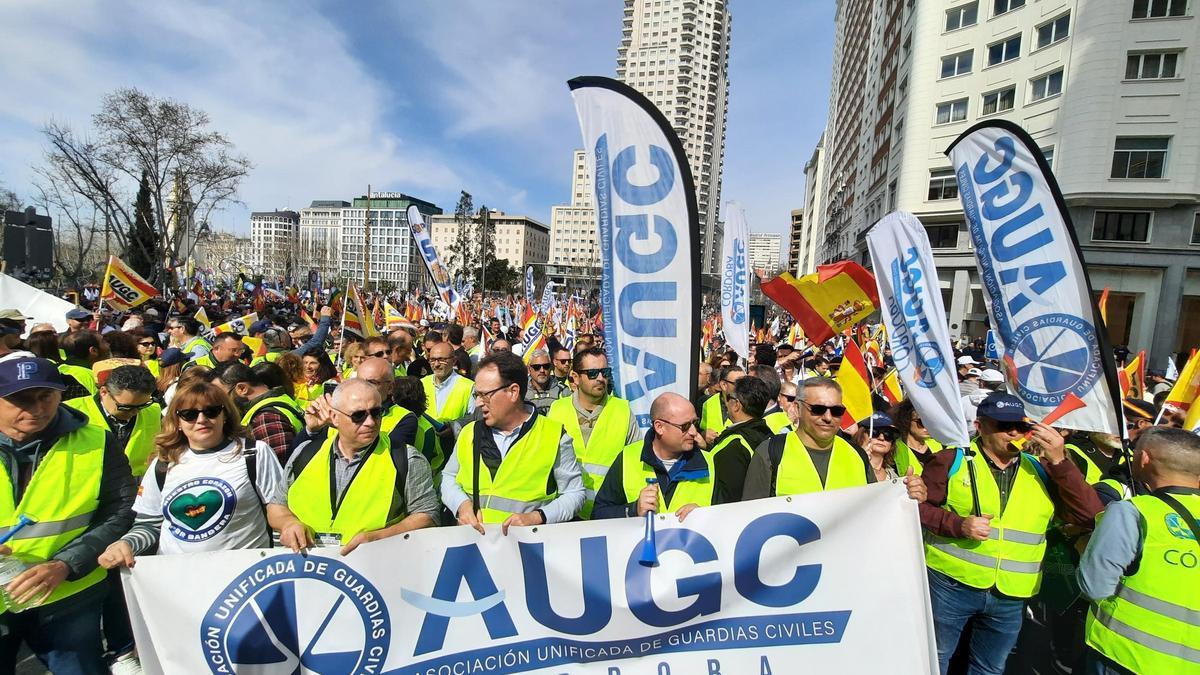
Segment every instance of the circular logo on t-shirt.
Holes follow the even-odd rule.
[[[209,477],[190,479],[174,489],[163,499],[163,513],[171,534],[180,541],[197,542],[209,539],[225,528],[231,520],[235,511],[237,502],[236,492],[230,484],[220,479]]]

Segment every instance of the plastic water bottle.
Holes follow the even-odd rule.
[[[0,556],[0,600],[9,611],[16,613],[34,606],[34,602],[19,604],[10,595],[6,586],[30,566],[10,554],[6,556]]]

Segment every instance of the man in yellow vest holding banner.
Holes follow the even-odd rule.
[[[521,358],[509,352],[492,353],[481,360],[476,375],[474,396],[480,407],[480,420],[467,423],[457,437],[454,449],[444,466],[441,493],[443,503],[457,518],[458,524],[472,526],[482,534],[484,524],[500,524],[505,535],[510,526],[530,526],[568,521],[574,518],[584,503],[585,495],[572,440],[561,423],[537,414],[524,400],[528,379],[527,369]]]
[[[378,390],[366,380],[353,378],[340,384],[326,406],[315,403],[306,411],[309,427],[332,426],[330,431],[298,445],[284,470],[288,486],[285,494],[275,495],[270,501],[286,506],[307,528],[309,537],[319,545],[341,546],[341,555],[347,555],[361,544],[435,525],[440,512],[428,461],[411,446],[393,447],[386,434],[380,433],[383,412]],[[281,534],[281,542],[287,547],[304,548],[309,542],[296,539],[296,529]]]
[[[574,354],[571,377],[575,390],[570,396],[558,399],[549,407],[548,417],[561,423],[571,438],[581,467],[584,486],[587,498],[579,515],[585,519],[590,517],[593,501],[613,461],[627,445],[641,441],[642,433],[627,401],[609,394],[612,372],[603,348],[591,347]],[[543,357],[548,366],[550,359]]]
[[[29,565],[22,572],[8,567],[0,578],[5,602],[0,614],[0,672],[13,672],[23,643],[54,673],[106,674],[107,670],[102,662],[100,620],[106,574],[96,563],[99,555],[131,527],[136,488],[125,453],[109,431],[90,423],[83,413],[61,405],[62,378],[52,361],[19,356],[0,363],[0,532],[12,535],[6,545],[0,545],[0,559],[7,565]],[[17,614],[9,609],[9,601],[29,607]]]
[[[978,405],[976,425],[980,435],[968,450],[942,450],[926,464],[922,475],[928,488],[928,502],[920,505],[925,537],[930,594],[941,673],[946,673],[965,626],[971,621],[973,627],[967,652],[973,672],[1001,674],[1022,626],[1026,601],[1040,590],[1047,533],[1055,516],[1067,524],[1087,526],[1102,508],[1094,490],[1067,456],[1063,437],[1056,429],[1027,420],[1022,400],[1010,394],[994,391]],[[1030,434],[1024,453],[1012,443]]]
[[[1083,593],[1092,603],[1086,622],[1088,674],[1163,673],[1167,674],[1200,672],[1200,526],[1200,438],[1190,432],[1166,427],[1151,427],[1141,432],[1131,466],[1135,480],[1151,491],[1107,506],[1079,563],[1077,578]]]
[[[426,393],[429,414],[439,421],[446,422],[458,419],[473,411],[475,407],[475,400],[472,394],[473,381],[455,372],[455,360],[453,347],[447,342],[439,342],[428,349],[428,360],[433,373],[422,378],[422,383]]]
[[[643,516],[647,513],[674,513],[681,523],[694,508],[713,505],[716,483],[708,454],[699,447],[699,424],[693,404],[685,398],[675,393],[663,393],[655,399],[650,410],[652,426],[643,439],[626,446],[612,463],[596,496],[592,518],[599,519]]]

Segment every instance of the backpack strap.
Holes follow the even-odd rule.
[[[155,480],[158,488],[161,493],[165,485],[166,477],[168,469],[168,464],[161,459],[155,462],[155,467],[154,471],[155,475]]]
[[[768,443],[768,458],[771,469],[771,495],[775,496],[775,487],[777,483],[778,470],[781,462],[786,445],[787,434],[778,434],[771,437]]]
[[[263,517],[263,521],[268,533],[268,548],[273,546],[273,531],[267,519],[266,506],[266,501],[261,493],[257,484],[257,447],[252,447],[247,451],[246,444],[243,439],[239,439],[239,443],[241,447],[249,481],[252,488],[259,502],[259,506]]]
[[[406,484],[409,467],[408,450],[410,446],[406,445],[391,445],[390,450],[391,459],[395,468],[396,474],[391,506],[389,510],[389,526],[394,524],[391,519],[402,513],[407,513],[408,509],[406,490]]]
[[[1156,490],[1151,494],[1165,503],[1181,517],[1189,527],[1194,537],[1195,544],[1200,545],[1200,526],[1190,512],[1172,495],[1162,490]]]

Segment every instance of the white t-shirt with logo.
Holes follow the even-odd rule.
[[[270,546],[270,537],[259,498],[250,482],[241,446],[245,441],[234,441],[220,450],[197,453],[189,449],[182,453],[177,464],[169,468],[161,492],[155,475],[155,458],[144,477],[133,507],[135,514],[163,518],[159,543],[159,554],[191,553],[264,547]],[[245,451],[257,453],[256,470],[258,494],[271,495],[283,481],[283,470],[269,444],[259,441]]]

